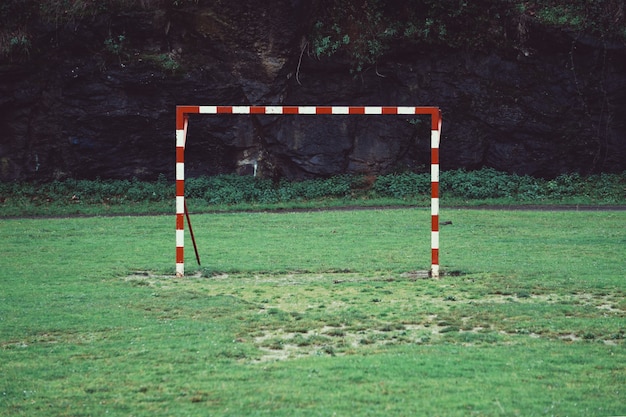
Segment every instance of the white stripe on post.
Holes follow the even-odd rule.
[[[235,114],[249,114],[250,112],[250,106],[233,106],[232,109],[232,113]]]
[[[176,233],[176,241],[177,247],[183,247],[184,245],[184,230],[177,230]]]
[[[184,180],[185,177],[184,172],[184,162],[177,162],[176,165],[176,180]]]
[[[439,232],[432,232],[431,241],[432,245],[436,247],[439,247]]]
[[[316,110],[317,110],[316,106],[302,106],[298,107],[298,113],[301,114],[308,114],[312,115],[316,114]]]
[[[176,146],[179,147],[184,147],[185,145],[185,131],[183,130],[177,130],[176,133]]]
[[[217,112],[217,106],[199,106],[199,113],[204,114],[216,114]]]
[[[434,216],[438,216],[439,214],[439,198],[431,198],[431,215]]]
[[[365,107],[364,110],[364,114],[371,115],[378,115],[382,114],[382,107]]]
[[[349,114],[349,107],[341,106],[334,106],[331,111],[333,115],[334,114]]]
[[[282,114],[283,112],[283,107],[281,106],[267,106],[265,109],[265,114]]]
[[[182,215],[186,214],[185,213],[184,210],[185,198],[184,196],[177,196],[176,199],[176,213]],[[182,229],[178,229],[176,230],[180,230]]]
[[[431,183],[438,183],[439,181],[440,170],[439,169],[439,164],[434,163],[432,164],[431,165]]]

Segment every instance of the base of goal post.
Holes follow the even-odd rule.
[[[441,133],[442,120],[440,108],[436,107],[378,106],[226,106],[196,106],[185,105],[176,107],[176,276],[184,277],[184,237],[185,203],[184,182],[185,178],[184,159],[189,114],[197,114],[222,115],[226,114],[251,115],[396,115],[430,115],[431,119],[431,263],[430,276],[438,279],[440,275],[439,262],[439,148]]]

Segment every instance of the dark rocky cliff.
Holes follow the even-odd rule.
[[[310,34],[320,2],[284,0],[271,2],[237,1],[189,2],[182,7],[146,8],[96,14],[56,25],[40,24],[33,31],[26,51],[12,51],[0,59],[0,180],[46,180],[64,178],[156,178],[160,173],[174,178],[174,109],[177,104],[435,105],[442,108],[444,122],[441,149],[442,169],[491,167],[503,171],[549,177],[568,172],[620,172],[626,169],[626,45],[546,26],[526,15],[501,23],[513,41],[496,47],[443,46],[439,44],[397,42],[374,64],[355,73],[347,56],[317,57],[311,49]],[[298,178],[346,173],[380,173],[404,169],[421,170],[429,164],[429,124],[419,117],[263,116],[198,116],[191,119],[187,151],[187,175],[205,175],[246,171],[251,161],[258,160],[260,173],[265,176]]]

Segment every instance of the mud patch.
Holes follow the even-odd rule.
[[[374,352],[383,346],[402,345],[419,345],[438,342],[450,333],[485,335],[493,332],[483,327],[462,330],[453,326],[428,322],[424,324],[390,325],[384,326],[378,329],[356,329],[344,326],[337,327],[331,326],[325,326],[305,332],[287,332],[282,329],[263,331],[261,335],[254,338],[254,343],[263,354],[254,362],[263,362],[293,359],[309,356],[340,356],[360,353],[365,351]],[[478,339],[469,338],[475,342],[462,343],[468,345],[479,343]]]

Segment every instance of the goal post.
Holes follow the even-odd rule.
[[[176,276],[180,277],[184,276],[184,232],[185,210],[185,174],[184,161],[189,114],[205,114],[212,115],[227,114],[250,115],[430,115],[431,121],[431,261],[430,276],[437,279],[440,275],[439,258],[439,149],[442,121],[441,112],[438,107],[382,106],[229,106],[201,106],[181,105],[176,107]]]

